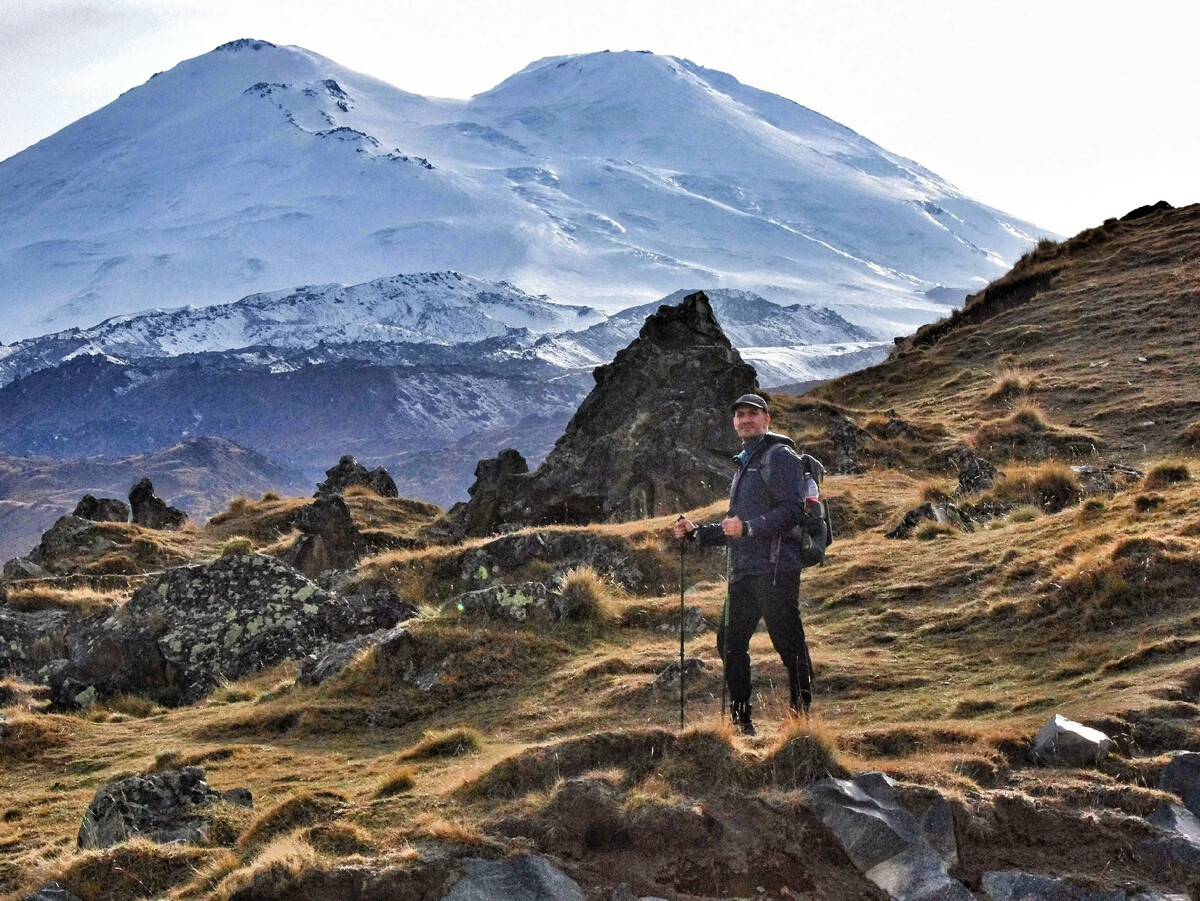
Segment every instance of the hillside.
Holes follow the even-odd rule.
[[[805,620],[817,673],[812,726],[785,722],[786,679],[763,631],[752,640],[757,738],[734,737],[720,722],[720,665],[711,633],[724,605],[724,556],[680,549],[667,537],[674,515],[625,523],[539,527],[447,545],[433,509],[354,490],[344,502],[363,539],[356,564],[310,583],[280,582],[254,634],[288,634],[305,655],[315,628],[332,628],[333,611],[371,612],[406,599],[420,612],[339,658],[281,662],[279,646],[260,641],[257,669],[238,654],[242,602],[194,603],[204,578],[270,572],[312,533],[299,498],[240,499],[200,530],[171,533],[98,523],[109,557],[103,565],[84,540],[61,553],[54,580],[6,582],[0,622],[81,623],[114,640],[94,653],[74,637],[76,676],[129,672],[118,652],[158,634],[171,667],[140,670],[141,694],[110,684],[88,696],[81,682],[38,685],[37,673],[66,651],[49,640],[10,660],[0,732],[0,891],[14,901],[53,879],[82,899],[457,898],[510,863],[525,886],[557,884],[558,896],[600,901],[656,896],[687,901],[735,898],[1035,898],[1164,901],[1197,896],[1197,842],[1179,828],[1197,797],[1161,778],[1200,749],[1200,460],[1190,445],[1193,321],[1176,315],[1200,290],[1194,208],[1154,211],[1038,250],[949,321],[931,326],[887,362],[800,397],[775,398],[776,422],[832,467],[824,487],[839,530],[827,564],[804,575]],[[100,786],[131,773],[168,773],[199,765],[215,790],[250,789],[254,809],[216,803],[204,838],[175,845],[136,840],[88,850],[74,845],[84,811]],[[1037,765],[1030,758],[1034,734],[1056,713],[1103,731],[1115,746],[1104,761]],[[173,707],[191,656],[237,672],[193,702]],[[882,770],[896,785],[860,776],[858,806],[829,813],[829,778]],[[874,824],[904,816],[941,843],[901,851]],[[679,731],[680,594],[687,608],[686,729]],[[908,539],[886,535],[924,503],[943,514],[914,524]],[[228,629],[195,644],[178,640],[205,615]],[[995,484],[960,487],[960,475],[986,473],[980,459],[996,466]],[[49,695],[96,701],[82,710],[47,711]],[[879,841],[864,849],[840,838],[857,828]],[[907,874],[916,858],[943,894]],[[692,518],[715,519],[725,507],[717,498]],[[1029,891],[1004,893],[1020,872]],[[893,800],[872,808],[868,788]],[[1123,338],[1140,352],[1117,355]],[[1156,381],[1130,378],[1150,366]]]
[[[159,307],[207,306],[293,285],[356,284],[400,273],[454,270],[612,312],[694,284],[752,290],[772,300],[827,305],[886,339],[946,312],[940,286],[964,293],[999,275],[1040,234],[1035,226],[973,201],[934,174],[809,109],[685,60],[651,53],[597,53],[540,60],[470,101],[415,96],[302,48],[239,39],[174,67],[0,164],[2,342]]]

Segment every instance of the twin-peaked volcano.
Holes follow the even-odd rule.
[[[976,287],[1001,274],[1035,234],[1034,227],[971,201],[933,174],[810,110],[684,60],[647,53],[606,53],[543,59],[470,101],[436,100],[409,94],[300,48],[239,40],[159,74],[103,108],[0,164],[0,339],[6,341],[154,307],[204,306],[290,285],[364,282],[394,273],[451,269],[612,311],[692,285],[753,289],[772,300],[825,304],[889,338],[945,311],[923,294],[934,286]]]

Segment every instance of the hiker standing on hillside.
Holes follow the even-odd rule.
[[[791,713],[805,716],[811,703],[811,665],[799,609],[800,547],[791,530],[805,522],[805,499],[817,499],[817,483],[808,477],[789,437],[769,432],[770,417],[765,400],[755,393],[740,396],[733,405],[733,425],[744,446],[735,458],[739,465],[731,486],[729,511],[721,522],[698,527],[684,517],[677,521],[674,528],[676,539],[698,539],[703,546],[724,545],[730,549],[731,561],[727,603],[716,638],[730,695],[733,724],[745,735],[755,735],[752,717],[749,643],[760,619],[764,618],[774,647],[788,671]],[[769,453],[770,461],[765,479],[763,464]]]

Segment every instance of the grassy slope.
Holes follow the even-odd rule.
[[[826,480],[844,525],[828,566],[805,575],[806,620],[818,677],[816,731],[775,733],[787,701],[783,672],[762,632],[754,638],[756,708],[764,729],[759,739],[734,739],[719,724],[720,677],[711,630],[687,642],[706,667],[688,686],[689,733],[677,740],[677,689],[653,691],[648,683],[677,656],[678,560],[668,518],[588,530],[623,539],[653,577],[642,594],[604,588],[605,620],[534,628],[470,621],[432,604],[416,629],[423,644],[450,662],[430,693],[406,687],[369,655],[339,680],[316,689],[295,686],[288,666],[221,689],[207,703],[165,712],[126,698],[84,716],[32,716],[15,705],[0,774],[0,879],[14,899],[46,877],[60,877],[86,901],[172,891],[176,897],[226,897],[256,879],[260,897],[281,896],[269,889],[341,866],[420,870],[436,846],[489,855],[532,849],[552,854],[599,899],[624,880],[641,893],[680,898],[810,895],[839,899],[876,897],[808,814],[794,789],[825,770],[883,769],[902,781],[905,801],[919,806],[924,786],[936,786],[953,800],[963,861],[956,874],[974,886],[983,870],[1014,868],[1074,877],[1109,887],[1186,888],[1157,882],[1130,851],[1149,832],[1139,819],[1164,800],[1152,787],[1170,748],[1200,749],[1200,588],[1200,468],[1182,434],[1196,419],[1195,318],[1170,315],[1196,298],[1198,209],[1117,225],[1038,252],[1005,281],[1050,275],[1040,295],[1007,308],[990,289],[933,343],[919,341],[879,368],[831,383],[814,399],[780,399],[777,424],[819,447],[827,420],[842,411],[880,435],[891,407],[924,437],[878,438],[864,453],[869,472]],[[930,540],[889,541],[882,533],[931,491],[954,485],[943,453],[1032,399],[1045,429],[1089,436],[1103,457],[1152,467],[1167,454],[1190,478],[1170,482],[1171,469],[1049,515],[1027,507],[972,533],[934,533]],[[210,847],[186,852],[138,845],[103,853],[73,850],[79,820],[95,789],[109,779],[157,764],[200,762],[218,789],[247,785],[257,798],[255,812],[227,814]],[[1125,752],[1098,772],[1033,768],[1025,760],[1030,735],[1055,711],[1103,727]],[[461,547],[397,550],[363,562],[359,577],[432,599],[453,596]],[[211,558],[232,535],[249,535],[260,550],[282,551],[290,539],[272,526],[296,500],[247,504],[196,532],[174,538],[171,550],[186,559]],[[609,825],[585,835],[560,781],[587,775],[610,784],[617,800]],[[716,623],[723,599],[723,558],[698,552],[685,558],[687,598]],[[410,539],[429,515],[399,503],[358,496],[351,504],[363,525]],[[475,729],[479,749],[446,758],[418,750],[428,730]],[[1013,445],[994,442],[988,452],[1016,483],[1025,467]],[[552,575],[546,565],[501,576],[511,580]],[[695,517],[719,516],[718,503]]]

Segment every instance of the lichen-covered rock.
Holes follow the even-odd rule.
[[[6,561],[3,568],[3,575],[10,579],[40,579],[48,577],[52,574],[43,567],[27,557],[18,557]]]
[[[142,837],[160,844],[179,842],[198,843],[203,841],[211,824],[213,804],[225,802],[247,807],[253,806],[249,790],[239,788],[225,794],[214,790],[206,783],[204,769],[197,767],[184,767],[180,769],[129,777],[105,785],[98,790],[86,812],[77,837],[79,848],[105,848],[135,837]]]
[[[65,563],[74,558],[84,557],[95,558],[117,548],[117,544],[92,521],[72,515],[66,515],[59,518],[50,529],[43,534],[39,543],[28,555],[28,560],[40,567],[46,575],[64,568]]]
[[[144,477],[130,489],[129,496],[132,522],[145,528],[161,530],[178,530],[187,522],[188,516],[184,511],[168,505],[160,498],[155,495],[152,483],[149,478]]]
[[[864,467],[861,461],[861,455],[868,441],[872,440],[870,433],[856,425],[848,419],[842,418],[831,421],[827,428],[827,436],[832,448],[832,455],[825,461],[828,472],[840,474],[854,474],[864,472]]]
[[[529,532],[523,534],[503,536],[464,553],[456,562],[457,572],[445,574],[457,578],[462,586],[471,590],[491,586],[499,575],[512,573],[536,561],[552,566],[550,580],[556,579],[575,567],[589,566],[601,575],[631,590],[645,589],[655,583],[661,575],[651,554],[638,557],[621,539],[579,532]]]
[[[80,692],[91,689],[100,699],[126,693],[143,695],[166,705],[194,703],[223,681],[237,679],[287,660],[302,657],[350,636],[390,627],[409,610],[390,595],[346,599],[329,594],[282,561],[259,555],[225,557],[211,563],[173,569],[143,585],[118,613],[103,612],[83,619],[66,630],[69,661],[50,678],[53,699],[58,708],[73,708]]]
[[[99,499],[90,494],[86,494],[78,503],[72,515],[95,522],[128,522],[130,517],[130,507],[121,500],[109,498]]]
[[[997,475],[997,469],[992,463],[978,456],[968,448],[960,448],[949,455],[948,459],[958,472],[958,482],[954,494],[965,495],[977,493],[990,489],[994,486]]]
[[[369,471],[351,455],[344,455],[336,465],[326,471],[326,481],[319,483],[314,498],[321,498],[342,494],[348,488],[354,486],[365,486],[381,497],[398,498],[398,489],[394,481],[385,468],[381,467]]]
[[[927,502],[907,512],[901,522],[888,532],[885,537],[895,539],[908,539],[922,523],[929,522],[952,526],[962,531],[974,532],[974,525],[970,517],[955,505],[949,503],[935,504]]]
[[[462,594],[454,598],[449,604],[468,616],[479,616],[518,622],[556,622],[568,615],[568,600],[539,581],[509,584],[500,584]]]
[[[646,320],[637,338],[609,363],[594,369],[595,387],[583,401],[563,434],[537,471],[527,479],[509,480],[502,491],[489,490],[485,482],[478,482],[469,502],[460,512],[479,535],[489,533],[502,524],[584,523],[635,519],[694,508],[711,502],[725,494],[732,469],[729,457],[740,448],[731,424],[729,405],[734,398],[757,389],[755,369],[744,362],[721,329],[703,292],[696,292],[675,306],[662,306]]]
[[[39,658],[39,652],[34,648],[52,648],[58,644],[68,617],[66,612],[59,610],[25,612],[0,606],[0,675],[12,673],[32,677],[32,671],[45,660]]]

